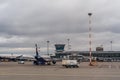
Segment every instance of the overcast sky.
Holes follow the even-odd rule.
[[[35,43],[38,43],[41,53],[47,54],[47,42],[45,41],[49,40],[50,42],[50,53],[54,53],[55,49],[54,44],[59,43],[63,43],[67,45],[67,41],[68,37],[70,40],[71,50],[78,51],[88,51],[89,49],[89,36],[88,38],[89,33],[88,29],[89,25],[88,21],[89,21],[88,13],[90,12],[93,13],[92,17],[92,47],[95,51],[95,47],[102,45],[103,45],[105,51],[107,51],[111,50],[111,45],[110,41],[113,41],[112,45],[112,49],[115,51],[120,51],[120,0],[0,0],[0,53],[11,53],[30,54],[34,54],[35,52]],[[67,46],[66,46],[65,50],[67,50]]]

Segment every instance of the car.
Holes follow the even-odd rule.
[[[24,61],[18,61],[18,64],[24,64]]]

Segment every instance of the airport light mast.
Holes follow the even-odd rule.
[[[50,55],[49,52],[49,42],[51,41],[47,41],[47,55],[49,56]]]
[[[70,39],[69,38],[67,39],[68,43],[68,50],[70,50]]]
[[[92,32],[91,23],[91,19],[92,13],[88,13],[89,19],[89,54],[90,60],[89,64],[91,67],[92,63],[92,40],[91,37],[92,39],[91,30]]]
[[[110,41],[111,45],[111,52],[112,50],[112,45],[113,41]]]

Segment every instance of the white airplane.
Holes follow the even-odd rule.
[[[26,55],[18,54],[0,54],[0,60],[2,61],[6,60],[7,61],[15,61],[21,59],[22,56],[22,59],[26,60],[29,59],[34,59],[34,56],[30,55]]]

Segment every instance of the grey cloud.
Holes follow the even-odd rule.
[[[94,0],[90,1],[86,0],[34,0],[36,1],[30,0],[0,0],[0,5],[4,5],[0,9],[0,37],[2,37],[8,40],[9,41],[13,40],[12,42],[6,43],[0,43],[0,46],[3,47],[15,48],[15,47],[19,48],[20,47],[25,47],[25,48],[34,46],[34,43],[38,43],[41,44],[42,48],[46,48],[46,40],[50,40],[52,45],[54,45],[54,43],[59,43],[59,42],[63,43],[67,43],[66,40],[67,38],[71,38],[73,47],[73,50],[79,50],[80,48],[81,47],[82,50],[89,50],[87,49],[88,41],[87,43],[88,37],[88,25],[89,27],[88,20],[88,12],[92,12],[93,13],[92,18],[92,32],[94,33],[95,37],[94,37],[97,43],[94,45],[96,45],[103,42],[107,40],[108,39],[102,39],[101,36],[102,35],[103,38],[106,37],[111,40],[114,39],[107,35],[108,31],[111,35],[115,34],[116,35],[120,33],[119,24],[120,13],[119,10],[119,0],[101,0],[103,1],[98,0]],[[22,38],[22,40],[17,42],[15,38],[14,39],[15,35],[17,39]],[[102,34],[98,36],[100,36],[101,37],[96,36],[98,34]],[[113,38],[117,38],[117,35],[116,37]],[[51,47],[54,48],[54,46]],[[83,47],[80,46],[85,46]]]

